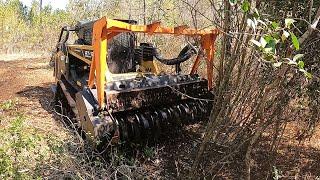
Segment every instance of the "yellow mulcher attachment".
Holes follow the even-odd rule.
[[[74,27],[63,27],[57,45],[56,51],[52,57],[55,69],[54,73],[57,84],[55,91],[55,99],[68,109],[74,116],[74,123],[83,129],[88,137],[95,142],[111,142],[116,143],[120,141],[140,141],[144,139],[157,137],[164,130],[177,125],[194,123],[207,117],[210,109],[210,105],[207,99],[212,99],[211,89],[212,85],[214,50],[214,43],[218,34],[218,30],[203,30],[191,29],[186,26],[170,27],[164,27],[158,22],[147,25],[137,25],[137,21],[129,20],[115,20],[104,17],[98,20],[89,22],[80,22]],[[155,46],[149,43],[141,42],[137,45],[136,33],[143,33],[147,35],[162,34],[188,36],[200,39],[200,43],[196,46],[190,43],[183,48],[177,57],[169,59],[163,58]],[[168,65],[176,66],[176,72],[172,74],[160,73],[155,61]],[[204,79],[195,74],[202,58],[206,61],[208,78]],[[181,74],[180,64],[189,60],[196,55],[190,74]],[[70,44],[71,33],[76,33],[78,39]]]

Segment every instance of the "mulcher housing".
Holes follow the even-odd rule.
[[[218,34],[218,30],[201,30],[191,29],[186,26],[171,27],[162,27],[159,21],[148,25],[137,25],[137,21],[129,20],[113,20],[104,18],[89,22],[80,22],[74,27],[63,27],[55,52],[52,57],[54,64],[54,74],[57,84],[54,97],[70,110],[75,115],[74,122],[86,132],[87,137],[96,142],[109,142],[116,143],[120,140],[127,141],[138,141],[159,136],[163,130],[177,125],[194,123],[208,116],[210,104],[206,99],[212,99],[212,94],[208,91],[212,89],[212,82],[214,50],[214,43]],[[199,39],[200,43],[197,47],[190,44],[183,48],[178,57],[171,59],[164,59],[154,46],[148,43],[141,43],[137,45],[136,33],[144,33],[148,35],[161,34],[182,35]],[[185,75],[181,73],[180,64],[190,59],[194,54],[196,58],[190,73]],[[167,65],[174,65],[177,73],[167,74],[159,71],[155,60]],[[207,79],[201,78],[196,73],[201,59],[205,59],[207,66]],[[72,32],[78,37],[70,44]]]

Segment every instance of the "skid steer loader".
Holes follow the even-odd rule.
[[[164,27],[158,22],[146,25],[137,25],[137,21],[111,19],[103,18],[89,22],[80,22],[73,27],[63,27],[55,50],[52,56],[52,62],[54,62],[54,75],[57,83],[54,90],[56,103],[58,102],[74,115],[73,123],[83,130],[88,138],[93,142],[110,142],[114,144],[124,141],[139,141],[150,138],[156,138],[164,131],[173,126],[193,123],[205,119],[210,112],[210,104],[208,100],[214,98],[211,93],[212,85],[214,49],[214,43],[219,30],[201,30],[191,29],[186,26],[170,27]],[[183,48],[177,57],[169,59],[164,58],[152,44],[144,42],[137,43],[137,33],[143,33],[150,36],[157,34],[184,36],[198,38],[200,43],[196,46],[190,43]],[[188,60],[196,56],[190,73],[182,75],[180,64]],[[175,66],[176,72],[172,74],[160,72],[155,60],[166,65]],[[201,78],[196,72],[202,59],[206,60],[207,70],[207,78]],[[70,44],[71,34],[76,34],[77,39]]]

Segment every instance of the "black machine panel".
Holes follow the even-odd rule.
[[[108,62],[107,62],[110,72],[115,73],[120,73],[135,72],[136,60],[135,62],[134,54],[136,39],[135,33],[127,33],[121,33],[117,35],[108,42]],[[92,41],[93,25],[95,21],[91,21],[89,22],[79,22],[76,26],[76,30],[78,38],[76,44],[88,45],[92,45]],[[117,20],[132,24],[136,24],[137,22],[133,20],[123,20],[115,19]]]

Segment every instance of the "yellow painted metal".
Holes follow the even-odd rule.
[[[167,34],[186,35],[192,36],[199,35],[212,34],[219,34],[219,31],[215,29],[216,30],[212,30],[204,29],[200,30],[187,28],[181,28],[167,27],[157,26],[160,24],[156,23],[154,25],[158,27],[155,30],[153,24],[150,25],[152,26],[144,25],[135,25],[111,19],[107,19],[108,23],[107,22],[107,27],[108,31],[117,32],[134,32],[149,33],[151,32],[157,34]]]
[[[93,51],[93,46],[87,45],[82,45],[68,44],[67,47],[74,49],[88,50]]]
[[[144,72],[151,72],[155,74],[159,74],[159,70],[157,65],[156,65],[154,61],[141,61],[140,68],[141,71]]]
[[[80,55],[75,51],[74,50],[73,48],[69,48],[68,53],[69,53],[79,59],[88,64],[91,64],[91,59],[88,59]]]

